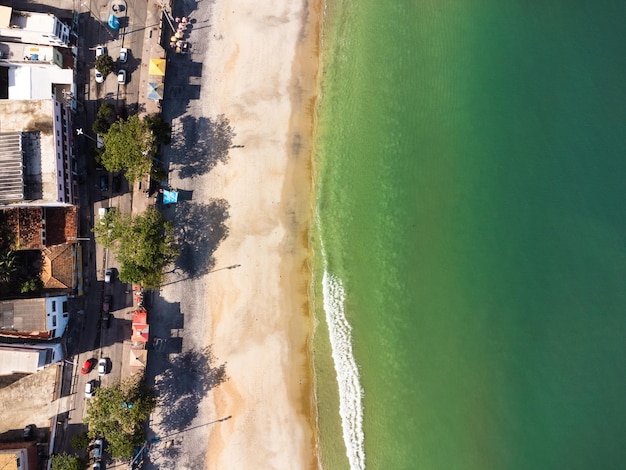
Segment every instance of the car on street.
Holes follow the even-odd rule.
[[[97,362],[95,358],[91,358],[86,360],[81,369],[81,374],[85,375],[92,371],[95,366]]]
[[[89,380],[85,385],[85,397],[87,398],[91,398],[95,395],[96,385],[96,381],[94,380]]]
[[[126,84],[126,70],[124,69],[120,69],[118,72],[117,79],[119,84],[123,85]]]
[[[112,296],[110,295],[105,295],[103,299],[102,310],[103,313],[108,313],[110,310]]]
[[[95,79],[96,83],[103,83],[104,81],[104,77],[102,73],[96,69],[94,69],[95,71]]]
[[[95,50],[95,54],[96,58],[97,58],[102,55],[106,54],[106,48],[103,46],[97,46]]]
[[[107,374],[108,364],[108,359],[106,358],[101,358],[98,363],[98,375],[103,376]]]
[[[113,276],[113,270],[112,268],[108,268],[105,273],[104,282],[108,284],[111,283]]]
[[[111,319],[111,314],[107,312],[108,313],[103,313],[102,318],[102,328],[107,329],[110,327]]]
[[[108,180],[107,176],[103,175],[100,178],[100,188],[102,192],[107,192],[109,188],[108,187]]]
[[[121,48],[120,50],[119,57],[119,61],[120,63],[124,63],[127,62],[128,56],[128,49],[126,48]]]
[[[96,439],[94,443],[93,453],[94,459],[100,459],[102,458],[103,448],[104,444],[103,439]]]
[[[25,441],[32,440],[34,437],[35,425],[31,424],[28,425],[23,428],[23,438]]]
[[[99,461],[93,463],[92,470],[101,470],[101,462]]]

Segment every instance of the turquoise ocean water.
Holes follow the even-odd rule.
[[[317,224],[313,231],[315,308],[319,323],[315,343],[321,453],[325,469],[626,469],[626,3],[617,1],[421,0],[327,0],[322,47],[323,72],[318,110],[315,170]]]

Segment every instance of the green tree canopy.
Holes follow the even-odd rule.
[[[134,115],[125,120],[117,120],[103,137],[104,149],[101,159],[103,165],[108,171],[115,172],[125,170],[128,181],[133,183],[151,171],[153,157],[156,152],[156,138],[146,122]]]
[[[134,448],[142,444],[145,439],[143,425],[157,405],[157,401],[152,390],[143,385],[132,377],[121,383],[117,383],[111,386],[98,389],[95,397],[87,402],[87,413],[85,420],[89,425],[88,434],[90,438],[103,437],[108,443],[108,450],[114,458],[132,458]]]
[[[107,102],[103,102],[100,106],[97,113],[96,118],[92,125],[92,129],[95,133],[100,134],[105,134],[109,129],[112,124],[116,119],[116,113],[115,106],[111,103]]]
[[[99,224],[95,226],[93,230],[99,243],[113,251],[118,261],[121,265],[119,275],[121,281],[131,283],[140,283],[149,288],[155,288],[161,285],[163,269],[177,258],[179,253],[174,242],[174,228],[172,223],[164,219],[161,213],[152,207],[150,207],[141,214],[134,217],[114,211],[109,211]]]
[[[145,117],[145,121],[155,136],[157,144],[161,144],[168,145],[171,143],[171,127],[169,123],[163,119],[160,114],[152,114]]]
[[[105,78],[113,71],[114,63],[112,58],[108,54],[103,54],[96,58],[95,63],[95,67]]]
[[[51,470],[81,470],[85,467],[83,463],[78,457],[70,455],[66,453],[59,454],[55,454],[51,456]]]

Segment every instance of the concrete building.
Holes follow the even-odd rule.
[[[0,100],[0,178],[0,206],[17,203],[28,204],[65,203],[63,204],[78,204],[78,184],[76,180],[76,161],[72,145],[73,141],[71,133],[72,123],[70,108],[54,97],[50,97],[46,99],[11,100]]]
[[[5,470],[38,470],[38,459],[36,442],[29,442],[0,443],[0,469]]]
[[[47,365],[61,361],[64,357],[62,345],[58,343],[49,344],[43,343],[37,344],[0,344],[0,376],[16,374],[31,374],[41,370]]]
[[[8,6],[0,6],[0,40],[8,40],[12,42],[21,42],[34,44],[66,47],[70,47],[70,27],[51,14],[22,11],[16,10]]]
[[[68,323],[69,316],[67,295],[40,298],[5,300],[0,302],[0,336],[16,338],[50,340],[62,337]]]

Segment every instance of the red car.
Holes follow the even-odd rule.
[[[97,362],[98,361],[94,358],[89,358],[91,359],[86,360],[81,370],[81,374],[85,375],[89,373],[95,366]]]
[[[105,314],[109,312],[111,304],[111,295],[105,295],[103,300],[102,309],[103,313],[105,313]]]

